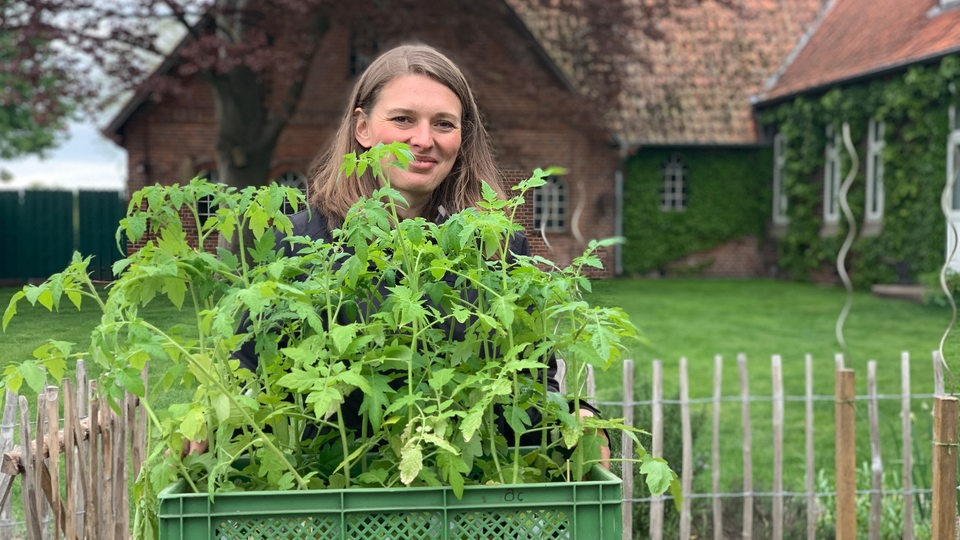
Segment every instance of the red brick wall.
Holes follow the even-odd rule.
[[[612,189],[619,156],[605,132],[596,127],[601,119],[557,77],[500,1],[450,3],[410,3],[404,14],[403,34],[377,36],[382,50],[401,42],[418,41],[440,48],[462,67],[472,83],[502,167],[515,178],[525,177],[536,167],[556,165],[566,167],[571,216],[578,206],[580,219],[566,232],[548,234],[551,251],[536,233],[529,234],[535,251],[564,266],[584,250],[586,240],[614,236],[615,200]],[[154,104],[145,104],[124,126],[122,145],[128,150],[130,192],[152,182],[184,182],[200,169],[214,167],[215,126],[211,91],[198,79],[182,95]],[[303,98],[297,112],[280,139],[271,170],[274,174],[289,170],[306,172],[315,155],[326,145],[335,128],[353,80],[348,75],[351,28],[336,17],[311,67]],[[529,199],[521,220],[529,229],[532,224],[532,207]],[[613,275],[613,259],[606,254],[604,275]],[[350,5],[354,14],[364,6]]]

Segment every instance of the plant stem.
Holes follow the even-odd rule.
[[[240,403],[236,400],[231,391],[219,379],[205,369],[203,365],[193,360],[193,355],[160,329],[142,320],[143,325],[158,334],[183,353],[187,360],[221,391],[240,413],[248,424],[257,434],[265,446],[281,460],[288,470],[292,473],[301,489],[306,488],[306,482],[303,478],[289,462],[283,452],[275,446]]]

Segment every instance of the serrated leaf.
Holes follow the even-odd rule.
[[[655,458],[648,456],[641,465],[639,470],[640,474],[645,475],[645,482],[652,495],[660,495],[666,492],[670,487],[671,482],[675,479],[675,474],[670,468],[666,461],[661,458]]]

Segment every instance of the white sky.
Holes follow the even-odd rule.
[[[72,189],[124,189],[126,177],[126,152],[107,138],[102,136],[93,120],[71,123],[69,130],[69,137],[57,148],[47,153],[44,159],[32,156],[11,160],[0,160],[0,168],[8,171],[13,174],[13,181],[0,182],[0,190],[19,189],[38,187]]]

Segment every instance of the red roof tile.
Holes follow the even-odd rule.
[[[623,31],[623,52],[616,58],[591,55],[589,24],[557,8],[552,9],[535,0],[506,0],[522,18],[553,59],[583,94],[590,96],[605,96],[596,76],[598,68],[581,69],[588,61],[607,65],[609,69],[620,70],[622,83],[605,114],[607,122],[623,141],[633,144],[748,144],[756,142],[757,138],[750,97],[762,90],[765,81],[781,64],[822,9],[826,0],[624,0],[620,8],[626,10],[623,19],[633,24]],[[594,2],[605,7],[619,4],[601,0],[579,0],[584,3]]]
[[[760,97],[762,101],[773,101],[806,91],[932,58],[960,49],[960,9],[939,9],[937,0],[834,0],[809,39],[770,87]]]

